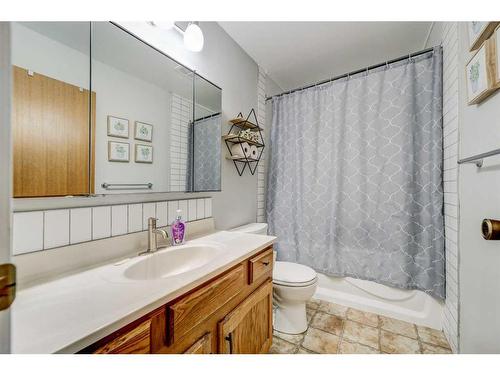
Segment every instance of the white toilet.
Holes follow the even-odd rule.
[[[289,334],[299,334],[307,330],[306,303],[314,294],[317,288],[318,280],[316,272],[311,268],[297,263],[287,262],[275,261],[273,275],[273,291],[275,308],[274,325],[274,329],[281,332]],[[251,223],[232,230],[255,234],[267,234],[267,223]]]

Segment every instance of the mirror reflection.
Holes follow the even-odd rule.
[[[110,22],[25,22],[14,23],[12,56],[14,89],[13,101],[14,175],[14,197],[77,196],[81,195],[155,192],[220,191],[221,89]]]

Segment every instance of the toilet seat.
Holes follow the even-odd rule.
[[[289,262],[278,261],[274,263],[273,276],[273,283],[277,285],[292,287],[303,287],[312,285],[317,282],[317,275],[315,271],[311,268],[300,264]]]

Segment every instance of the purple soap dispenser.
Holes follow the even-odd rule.
[[[185,222],[182,220],[182,216],[181,215],[182,211],[179,209],[176,210],[177,215],[176,219],[174,221],[171,225],[171,233],[172,245],[180,245],[184,244],[185,240],[186,228]]]

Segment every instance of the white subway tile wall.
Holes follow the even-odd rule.
[[[169,225],[175,220],[177,208],[181,208],[183,219],[187,221],[199,220],[212,217],[212,198],[199,198],[199,199],[118,205],[55,210],[24,212],[14,212],[13,217],[13,255],[17,255],[84,242],[142,231],[144,223],[147,231],[147,218],[151,216],[159,218],[159,226]]]
[[[184,192],[186,189],[186,176],[188,133],[188,126],[192,116],[192,101],[191,101],[176,94],[172,94],[171,104],[170,151],[170,191],[175,192]]]
[[[459,213],[457,189],[458,181],[458,167],[457,163],[458,153],[458,76],[459,72],[458,59],[458,24],[454,22],[446,22],[443,26],[443,37],[442,41],[443,51],[443,145],[444,151],[443,174],[444,200],[446,268],[446,297],[443,320],[443,326],[445,334],[452,349],[456,354],[459,350],[458,341],[459,308],[458,275],[458,217]]]
[[[88,207],[84,208],[78,208],[70,210],[70,243],[72,244],[84,242],[92,240],[92,209]]]
[[[154,203],[147,203],[143,204],[143,222],[142,229],[147,231],[148,227],[148,219],[151,217],[156,218],[156,204]]]
[[[60,210],[53,210],[45,212],[44,225],[44,248],[46,249],[64,246],[69,244],[70,240],[70,211],[67,209],[62,209]]]
[[[127,205],[117,205],[111,207],[111,213],[112,217],[111,222],[112,226],[111,235],[116,236],[126,234],[128,233],[128,209]]]
[[[92,207],[92,239],[95,240],[110,237],[111,235],[111,206],[101,206],[99,207]]]
[[[44,242],[43,238],[44,234],[44,211],[37,211],[35,212],[22,212],[13,215],[13,255],[15,255],[35,251],[42,250]]]
[[[257,222],[266,222],[265,203],[265,177],[266,169],[265,165],[266,159],[266,150],[264,147],[264,151],[261,157],[257,170]],[[266,80],[266,76],[262,68],[259,66],[258,78],[257,97],[258,100],[257,105],[257,118],[260,127],[265,128],[265,123],[266,113],[265,115],[266,104],[265,99],[266,95],[265,90]]]

